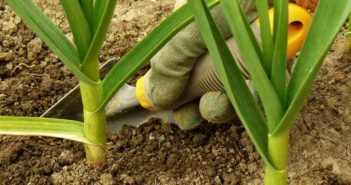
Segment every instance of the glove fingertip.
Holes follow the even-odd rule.
[[[235,112],[226,94],[222,92],[217,91],[215,92],[209,92],[202,96],[199,107],[200,112],[203,118],[212,123],[226,123],[230,121],[235,118]]]
[[[198,102],[191,102],[187,104],[186,104],[175,110],[174,111],[173,113],[176,124],[181,130],[191,130],[197,127],[203,120],[200,113],[199,108]]]

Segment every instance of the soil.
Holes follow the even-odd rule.
[[[83,144],[56,138],[0,136],[0,184],[119,184],[262,184],[263,171],[263,163],[254,148],[239,121],[234,121],[230,124],[216,124],[204,123],[193,131],[182,131],[172,124],[161,125],[159,120],[154,119],[138,128],[124,126],[118,133],[108,133],[108,165],[102,169],[91,169],[86,163]],[[300,185],[351,185],[351,108],[351,61],[342,58],[346,33],[342,30],[326,59],[312,91],[291,132],[291,145],[289,163],[289,184]],[[38,116],[75,85],[77,81],[58,59],[37,36],[36,37],[4,2],[0,0],[0,115]],[[101,57],[101,62],[113,57],[120,58],[165,17],[172,11],[174,0],[120,0]],[[41,0],[33,0],[68,37],[72,37],[61,7],[58,0],[45,1]]]
[[[48,48],[21,20],[3,0],[0,0],[0,104],[0,115],[33,116],[38,116],[61,98],[64,94],[77,85],[78,81],[55,55]],[[163,19],[173,10],[173,0],[146,0],[140,1],[120,0],[111,23],[110,29],[101,53],[100,60],[102,62],[112,58],[120,58],[125,54]],[[43,0],[33,0],[44,12],[63,32],[72,41],[72,35],[62,7],[58,0],[45,1]],[[146,71],[148,64],[141,71]]]

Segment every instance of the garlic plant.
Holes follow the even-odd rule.
[[[166,19],[156,28],[151,32],[145,38],[114,66],[104,79],[100,81],[99,66],[99,54],[106,36],[117,2],[117,0],[60,0],[65,12],[73,34],[74,39],[74,43],[70,42],[58,27],[53,24],[35,5],[31,0],[5,0],[31,29],[35,32],[72,72],[79,80],[84,110],[84,122],[59,119],[24,117],[0,116],[0,134],[44,136],[59,137],[73,140],[85,143],[85,149],[88,162],[95,166],[101,166],[105,164],[106,160],[106,117],[104,108],[109,101],[123,84],[139,69],[169,40],[180,30],[189,24],[194,19],[188,6],[185,6],[179,9]],[[206,0],[210,8],[219,3],[218,0]]]
[[[273,0],[274,8],[274,23],[272,32],[268,14],[268,0],[255,0],[261,25],[262,49],[258,43],[237,0],[220,0],[225,16],[240,50],[241,57],[246,65],[263,106],[263,112],[259,107],[252,96],[238,67],[225,42],[211,16],[205,2],[201,0],[188,0],[198,26],[215,64],[217,70],[227,93],[238,115],[256,148],[266,165],[265,180],[265,185],[282,185],[287,184],[289,138],[290,128],[306,99],[323,61],[333,41],[351,10],[351,0],[321,0],[315,13],[314,18],[290,79],[286,79],[288,24],[288,0]]]

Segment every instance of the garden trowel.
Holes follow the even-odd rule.
[[[130,85],[126,83],[119,90],[114,97],[106,107],[107,119],[107,126],[108,130],[115,131],[119,130],[123,125],[139,126],[139,125],[153,117],[158,118],[165,122],[173,122],[173,116],[171,111],[151,111],[147,109],[142,108],[136,98],[135,93],[135,87]],[[59,118],[64,119],[83,121],[83,108],[80,94],[79,85],[77,85],[70,91],[66,94],[56,103],[41,115],[41,117]],[[104,74],[114,65],[116,59],[111,59],[104,63],[100,68],[101,73]]]
[[[165,123],[174,122],[173,114],[172,110],[166,110],[152,111],[151,109],[147,109],[140,106],[140,102],[136,96],[136,87],[129,85],[126,82],[119,90],[116,94],[110,101],[105,108],[107,116],[107,128],[112,131],[119,130],[124,125],[138,126],[152,118],[158,118]],[[200,58],[199,61],[193,70],[185,92],[179,98],[180,102],[177,103],[180,105],[189,102],[197,98],[210,91],[224,91],[223,87],[216,72],[209,54],[206,54]],[[83,121],[83,109],[79,90],[79,86],[76,86],[55,104],[43,114],[40,116],[42,117],[61,118],[66,119]],[[114,62],[113,59],[106,62],[101,68],[102,74],[104,74],[105,69],[110,69]],[[245,69],[245,68],[241,62],[237,62],[243,72],[244,76],[249,77]],[[231,44],[233,48],[230,49],[233,51],[237,51],[235,44]],[[204,89],[199,88],[204,85],[210,88]],[[234,42],[234,39],[231,39],[227,42]]]
[[[115,131],[119,130],[124,125],[138,126],[152,118],[158,118],[164,123],[170,123],[174,122],[173,114],[172,110],[165,110],[153,111],[150,109],[143,108],[140,104],[140,102],[136,96],[136,87],[129,85],[126,82],[119,90],[116,94],[110,101],[105,108],[107,116],[107,126],[108,130]],[[183,94],[178,99],[177,104],[181,105],[200,97],[207,92],[212,91],[224,91],[223,87],[219,79],[211,58],[208,53],[201,57],[192,71],[191,77]],[[54,105],[41,115],[41,117],[45,117],[58,118],[83,121],[83,108],[78,84]],[[229,38],[227,42],[230,49],[236,58],[237,64],[245,78],[249,77],[246,68],[238,55],[238,49],[233,38]],[[109,69],[111,69],[114,64],[116,59],[111,59],[101,66],[100,69],[102,75],[106,74]],[[203,89],[204,86],[208,88]]]

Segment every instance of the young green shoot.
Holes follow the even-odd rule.
[[[106,161],[106,119],[104,108],[121,86],[179,31],[190,23],[194,17],[199,26],[199,29],[212,56],[217,70],[227,93],[237,113],[255,146],[266,165],[265,185],[282,185],[287,184],[287,161],[289,144],[289,131],[311,88],[312,84],[333,41],[351,10],[351,0],[343,0],[333,1],[321,0],[315,14],[314,19],[290,79],[286,79],[287,18],[288,0],[274,0],[275,15],[273,30],[268,19],[268,7],[267,0],[256,0],[257,8],[261,26],[262,48],[256,39],[237,0],[222,0],[223,10],[231,30],[237,42],[240,53],[248,69],[263,106],[263,110],[258,106],[246,84],[231,54],[210,14],[208,9],[218,4],[220,0],[188,0],[188,3],[176,11],[166,19],[114,66],[104,79],[100,81],[99,64],[99,55],[111,21],[117,0],[61,0],[74,37],[74,43],[70,42],[60,30],[29,0],[5,0],[31,29],[35,32],[72,72],[79,80],[84,110],[84,123],[75,121],[44,118],[0,117],[0,134],[31,135],[61,137],[85,143],[85,148],[88,162],[95,166],[103,166]]]
[[[222,0],[221,4],[226,18],[240,51],[241,56],[245,63],[263,105],[264,114],[261,112],[248,89],[228,48],[203,0],[188,0],[201,34],[208,48],[225,89],[236,111],[258,152],[266,164],[265,185],[287,185],[287,171],[290,127],[303,105],[321,66],[324,58],[345,20],[351,10],[351,0],[343,0],[333,1],[321,0],[316,11],[295,67],[290,79],[286,79],[288,28],[288,0],[274,0],[274,11],[273,32],[268,20],[268,0],[255,0],[261,25],[261,32],[262,50],[254,36],[237,0]]]
[[[134,48],[114,66],[104,79],[100,81],[99,64],[99,55],[109,27],[117,1],[118,0],[60,0],[71,28],[74,39],[74,43],[70,42],[58,27],[53,24],[35,5],[31,0],[5,0],[31,29],[35,32],[72,72],[79,80],[84,112],[84,123],[76,121],[46,118],[24,117],[14,117],[4,116],[0,117],[0,134],[45,136],[58,137],[74,140],[85,144],[85,149],[88,162],[94,166],[103,166],[106,162],[106,117],[104,108],[109,101],[123,84],[139,69],[180,30],[192,22],[193,16],[190,9],[187,5],[179,9],[166,19],[156,28],[151,32]],[[219,0],[205,0],[210,8],[219,3]]]

